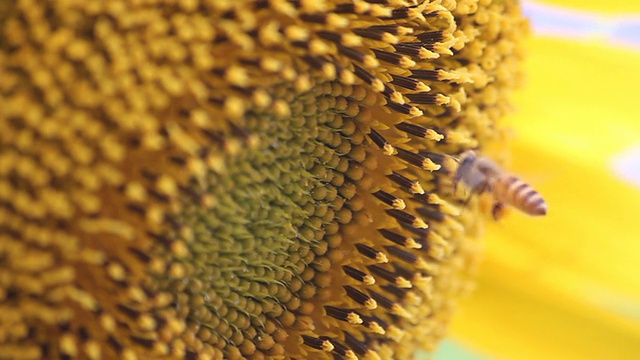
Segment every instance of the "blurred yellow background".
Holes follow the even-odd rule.
[[[486,252],[475,291],[463,301],[450,329],[450,338],[434,358],[438,360],[507,359],[640,359],[640,1],[604,2],[569,0],[564,1],[525,2],[525,12],[532,17],[533,37],[527,42],[526,84],[516,97],[517,112],[507,120],[514,131],[513,151],[507,168],[532,184],[544,195],[549,205],[549,214],[544,218],[532,218],[512,211],[505,219],[486,227]]]

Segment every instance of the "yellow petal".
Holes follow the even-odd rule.
[[[640,3],[636,0],[631,0],[609,1],[608,2],[596,0],[541,0],[536,2],[547,4],[556,5],[578,9],[597,11],[604,13],[627,13],[640,12]]]
[[[505,220],[487,227],[486,260],[481,269],[477,290],[464,302],[462,310],[452,325],[453,338],[483,353],[506,359],[630,359],[640,354],[640,225],[640,189],[618,177],[612,172],[612,161],[616,155],[640,144],[640,112],[638,94],[640,53],[596,43],[579,43],[553,39],[536,38],[529,43],[528,86],[518,97],[519,113],[512,121],[516,135],[510,169],[532,183],[545,197],[549,205],[548,217],[540,219],[527,217],[513,212]]]

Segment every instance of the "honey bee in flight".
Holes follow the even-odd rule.
[[[460,155],[459,166],[455,174],[453,182],[455,189],[461,181],[469,188],[472,193],[481,193],[488,192],[493,195],[494,201],[492,212],[494,219],[499,219],[502,215],[507,204],[527,214],[533,216],[539,216],[546,215],[547,211],[547,204],[540,194],[528,184],[524,182],[516,176],[505,171],[493,161],[486,157],[476,156],[474,151],[469,150]]]

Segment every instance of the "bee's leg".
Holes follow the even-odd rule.
[[[504,217],[506,206],[505,208],[505,203],[499,201],[495,201],[492,208],[492,214],[493,218],[497,221],[503,218]]]

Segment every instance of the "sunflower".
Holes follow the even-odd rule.
[[[0,358],[114,358],[283,359],[324,358],[347,359],[409,359],[416,349],[433,350],[445,330],[459,294],[466,291],[481,247],[474,236],[481,230],[483,216],[475,198],[465,207],[450,186],[456,155],[472,147],[500,157],[506,135],[499,121],[510,109],[510,91],[519,84],[520,42],[527,29],[517,1],[152,1],[23,1],[1,1],[0,7]]]

